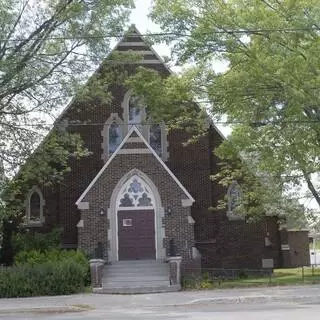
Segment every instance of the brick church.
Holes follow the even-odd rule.
[[[125,261],[156,261],[163,263],[173,256],[180,257],[182,274],[187,274],[190,270],[212,268],[236,269],[251,268],[256,269],[278,267],[308,262],[306,233],[280,230],[277,217],[269,216],[256,223],[247,223],[243,217],[235,214],[230,205],[225,211],[215,212],[209,210],[228,194],[237,194],[238,185],[234,182],[228,190],[210,180],[210,175],[217,173],[219,161],[212,152],[224,139],[214,124],[208,125],[208,133],[193,144],[182,146],[191,137],[182,130],[167,131],[164,124],[147,124],[146,119],[146,106],[142,106],[137,98],[123,86],[114,84],[109,89],[112,95],[112,100],[106,103],[80,105],[74,100],[62,113],[58,120],[66,124],[66,130],[80,134],[91,155],[70,163],[71,171],[65,175],[63,183],[54,189],[44,189],[39,186],[31,186],[27,199],[26,214],[29,227],[49,230],[57,225],[64,229],[62,243],[64,248],[82,248],[93,258],[102,258],[106,266]],[[125,67],[129,73],[134,72],[139,65],[153,69],[166,76],[170,76],[170,71],[152,48],[133,26],[130,32],[119,42],[114,50],[136,52],[144,58]]]

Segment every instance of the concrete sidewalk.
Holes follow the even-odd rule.
[[[0,314],[26,312],[56,311],[67,312],[71,312],[95,310],[100,310],[144,308],[158,307],[218,304],[255,304],[267,302],[284,303],[320,303],[320,285],[306,285],[304,286],[291,286],[241,289],[233,289],[198,291],[187,291],[168,293],[133,295],[114,295],[92,294],[82,294],[66,296],[23,298],[0,299]]]

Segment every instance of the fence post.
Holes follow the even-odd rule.
[[[271,286],[272,280],[272,269],[270,269],[269,272],[269,283]]]
[[[304,267],[302,265],[302,280],[304,283]]]

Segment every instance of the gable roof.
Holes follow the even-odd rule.
[[[194,199],[178,179],[157,154],[146,140],[138,129],[135,125],[133,125],[126,136],[116,150],[111,156],[105,164],[86,189],[81,195],[78,199],[75,204],[79,205],[103,173],[117,155],[120,154],[120,151],[126,143],[130,137],[134,136],[140,138],[141,142],[145,144],[150,153],[154,156],[161,165],[167,172],[186,196],[192,202],[196,201]]]
[[[175,73],[168,67],[164,61],[157,52],[153,49],[151,45],[144,40],[142,35],[133,23],[125,33],[121,40],[119,41],[97,68],[97,70],[90,75],[87,81],[84,85],[84,88],[92,77],[99,71],[101,64],[111,56],[114,51],[127,52],[132,50],[138,54],[142,54],[144,60],[133,61],[129,64],[150,64],[148,65],[156,64],[160,64],[171,74]],[[66,105],[58,116],[54,122],[54,125],[59,123],[63,118],[63,117],[74,103],[78,94],[75,94]],[[146,50],[141,51],[139,50],[133,50],[134,48],[137,49],[138,47],[142,48],[146,48],[150,51],[150,55]],[[130,39],[135,39],[136,37],[137,41],[130,41]]]

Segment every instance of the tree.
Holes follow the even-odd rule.
[[[0,8],[0,246],[2,253],[2,262],[12,263],[11,234],[18,227],[24,214],[24,197],[31,184],[49,186],[62,180],[64,175],[69,170],[69,161],[73,158],[77,158],[87,155],[88,151],[82,143],[80,136],[64,130],[64,124],[54,121],[56,111],[76,94],[78,99],[82,99],[79,89],[109,52],[111,40],[120,36],[133,4],[131,0],[2,0]],[[95,78],[93,77],[90,85],[101,94],[108,95],[106,91],[107,83],[103,83],[96,78],[96,84],[92,84]],[[44,135],[52,126],[47,122],[54,122],[56,126],[44,140]],[[15,175],[14,179],[7,179],[5,172],[11,176]]]
[[[192,62],[198,71],[198,91],[194,90],[195,96],[205,97],[211,105],[211,112],[217,116],[226,116],[226,122],[232,125],[233,129],[231,136],[215,151],[223,161],[241,155],[252,172],[263,178],[267,185],[271,180],[283,190],[290,192],[290,198],[297,198],[298,192],[293,192],[305,184],[309,191],[309,196],[317,202],[320,208],[320,186],[317,180],[320,170],[320,97],[318,93],[320,82],[320,57],[318,53],[320,42],[319,31],[320,8],[318,0],[249,0],[191,0],[187,1],[177,0],[169,1],[155,0],[151,17],[161,25],[165,34],[162,38],[169,42],[174,41],[173,58],[179,63]],[[217,59],[228,63],[227,71],[223,73],[215,73],[212,67]],[[229,177],[235,174],[228,170]]]
[[[43,134],[48,130],[47,122],[53,122],[54,112],[72,97],[84,80],[91,74],[95,67],[108,54],[110,41],[116,36],[121,34],[123,26],[126,21],[133,1],[131,0],[2,0],[0,11],[0,161],[8,172],[15,170],[21,165],[43,138]]]

